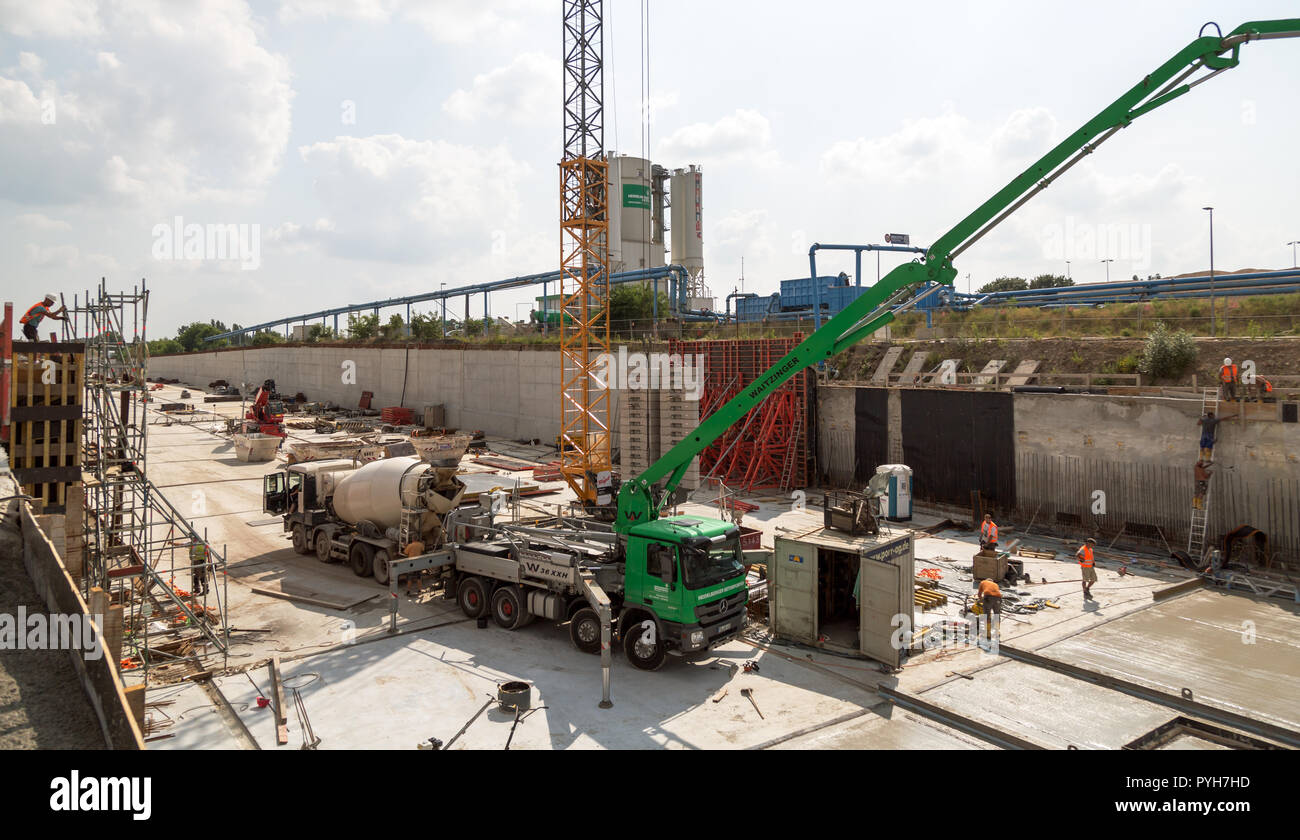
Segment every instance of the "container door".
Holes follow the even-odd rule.
[[[769,593],[772,629],[775,634],[796,641],[808,643],[816,643],[817,608],[818,552],[814,546],[777,537],[770,572]]]
[[[894,646],[892,638],[896,631],[895,616],[899,614],[900,582],[900,569],[895,565],[863,556],[860,563],[860,647],[862,654],[897,668],[901,661],[901,651]]]

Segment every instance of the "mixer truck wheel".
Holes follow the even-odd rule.
[[[307,543],[306,534],[303,525],[299,524],[294,524],[292,531],[292,544],[296,553],[304,555],[311,553]]]
[[[350,565],[355,575],[362,577],[369,576],[372,572],[372,554],[370,546],[356,541],[352,546],[349,553]]]
[[[319,561],[325,563],[331,562],[331,542],[329,534],[323,530],[317,530],[315,534],[315,549],[316,555]]]
[[[522,596],[517,586],[504,586],[494,592],[491,599],[493,620],[502,628],[511,631],[519,629],[528,623],[528,613],[522,602]]]
[[[658,634],[658,629],[654,620],[641,613],[626,625],[623,632],[624,651],[629,661],[636,667],[643,670],[652,671],[658,670],[666,659],[666,650],[663,641]]]
[[[484,613],[488,605],[482,581],[475,577],[468,577],[461,581],[457,590],[457,601],[464,614],[469,618],[478,618]]]
[[[390,559],[389,552],[385,550],[379,550],[374,553],[372,563],[373,576],[378,584],[388,586],[390,577],[389,566]]]
[[[569,631],[572,643],[582,652],[592,654],[599,653],[601,648],[601,626],[599,616],[595,610],[588,607],[578,610],[571,619]]]

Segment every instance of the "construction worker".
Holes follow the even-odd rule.
[[[1231,358],[1225,358],[1219,372],[1219,376],[1221,384],[1221,393],[1227,393],[1227,396],[1222,398],[1229,401],[1236,401],[1236,386],[1239,381],[1239,373],[1237,365],[1234,365]]]
[[[1096,542],[1094,538],[1088,538],[1076,553],[1081,567],[1083,592],[1085,600],[1094,600],[1090,593],[1091,586],[1097,581],[1097,575],[1094,566],[1094,556],[1093,547]]]
[[[1257,376],[1255,385],[1257,402],[1262,403],[1267,399],[1271,400],[1273,388],[1270,381],[1261,376]]]
[[[48,317],[55,320],[67,321],[66,306],[56,311],[52,310],[56,297],[52,294],[46,294],[42,302],[32,305],[20,319],[24,336],[30,341],[39,341],[38,328],[43,318]]]
[[[195,543],[190,547],[191,577],[191,595],[196,597],[208,594],[208,587],[206,570],[207,558],[207,546],[202,543]]]
[[[1200,460],[1208,462],[1212,459],[1213,449],[1217,439],[1217,426],[1221,421],[1211,409],[1197,422],[1201,426],[1200,449]]]
[[[1208,485],[1211,475],[1210,469],[1213,465],[1211,461],[1197,460],[1194,471],[1195,483],[1194,508],[1199,509],[1204,509],[1204,499],[1208,489]]]
[[[1000,621],[1002,597],[1002,593],[997,583],[990,579],[985,579],[979,584],[978,595],[982,603],[987,638],[992,638],[994,621],[992,616],[997,615],[997,621],[1000,631]]]
[[[998,528],[991,518],[991,514],[985,514],[981,526],[981,533],[980,546],[982,550],[987,549],[991,550],[996,549],[998,542]]]

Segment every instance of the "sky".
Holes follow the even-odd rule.
[[[149,338],[167,336],[194,319],[251,324],[334,306],[449,288],[559,268],[558,162],[561,156],[561,0],[179,0],[0,0],[0,298],[23,310],[49,290],[70,300],[105,277],[111,290],[149,282]],[[719,300],[742,285],[745,292],[771,293],[783,279],[807,275],[811,243],[882,243],[886,233],[904,233],[926,246],[1194,37],[1207,20],[1229,31],[1244,22],[1295,15],[1294,2],[901,3],[738,0],[651,0],[649,12],[649,84],[643,81],[641,3],[606,0],[606,147],[670,167],[702,166],[705,279]],[[1238,66],[1124,129],[958,259],[959,290],[1008,275],[1066,274],[1079,283],[1202,270],[1209,265],[1209,206],[1214,206],[1215,269],[1288,268],[1300,229],[1299,105],[1300,39],[1249,43]],[[523,318],[539,288],[493,294],[493,315]],[[852,255],[821,254],[818,273],[853,272]],[[863,282],[874,282],[874,259],[866,257]],[[200,243],[190,226],[221,237]]]

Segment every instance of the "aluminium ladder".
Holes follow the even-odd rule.
[[[1205,549],[1205,534],[1207,529],[1211,490],[1208,482],[1200,509],[1193,505],[1189,530],[1187,553],[1197,564],[1202,559]],[[1202,418],[1213,410],[1217,416],[1219,388],[1202,388]],[[1199,434],[1198,436],[1198,456],[1199,454]]]

